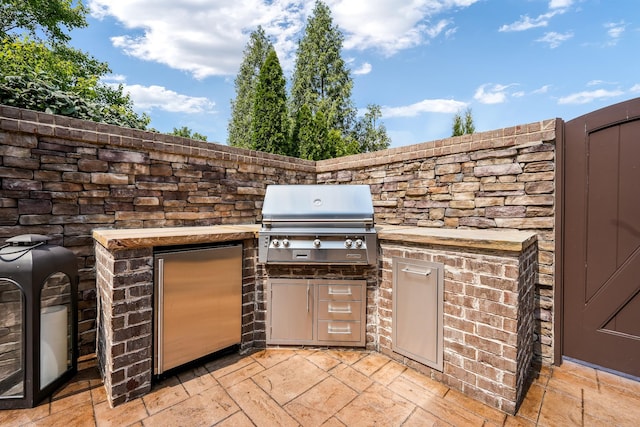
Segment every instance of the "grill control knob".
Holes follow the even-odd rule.
[[[363,244],[363,241],[361,239],[357,239],[355,242],[355,246],[358,248],[361,248]]]
[[[279,247],[280,245],[280,241],[276,239],[273,239],[272,241],[272,245],[275,247]]]
[[[318,248],[319,246],[320,248],[321,243],[320,239],[315,239],[313,242],[314,247]]]
[[[290,243],[291,242],[287,239],[283,239],[282,241],[282,245],[285,247],[289,247]]]
[[[350,248],[352,246],[353,242],[351,239],[347,239],[345,242],[345,246],[346,248]]]

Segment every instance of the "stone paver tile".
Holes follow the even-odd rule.
[[[429,392],[438,396],[444,397],[449,390],[449,387],[444,384],[430,378],[412,369],[407,369],[400,375],[404,378],[420,386]]]
[[[33,423],[33,426],[60,427],[83,427],[95,425],[95,419],[92,405],[81,404],[74,406],[68,407],[63,410],[53,413],[49,416],[38,420]]]
[[[142,420],[148,416],[148,414],[141,398],[128,402],[124,403],[113,408],[111,408],[108,402],[104,401],[94,405],[94,409],[97,427],[113,427],[128,426],[134,423]]]
[[[597,369],[597,375],[601,390],[602,389],[616,389],[620,391],[624,391],[636,396],[640,396],[640,381],[636,381],[606,372]]]
[[[252,358],[245,355],[233,354],[222,358],[214,360],[204,365],[206,368],[216,379],[226,375],[254,362]]]
[[[342,364],[340,364],[330,371],[329,374],[334,377],[338,379],[356,391],[361,392],[368,388],[373,382],[371,379],[349,366]]]
[[[451,424],[420,408],[416,407],[414,411],[410,416],[408,420],[401,426],[406,427],[424,427],[428,426],[437,427],[451,426]]]
[[[265,368],[261,365],[256,362],[253,362],[245,366],[224,376],[218,378],[218,382],[224,387],[226,388],[230,387],[251,377],[256,374],[265,370]]]
[[[274,366],[262,372],[253,375],[252,379],[277,402],[281,405],[285,404],[311,388],[327,377],[327,373],[299,355],[295,355],[283,363]]]
[[[187,399],[151,416],[143,421],[144,427],[159,426],[157,427],[172,426],[177,426],[204,427],[213,425],[218,422],[227,418],[234,413],[239,411],[239,408],[222,387],[217,386],[202,393]]]
[[[218,383],[215,379],[203,365],[178,374],[177,376],[179,380],[185,388],[187,392],[190,396],[194,396],[206,390],[218,385]]]
[[[389,358],[378,353],[370,353],[352,365],[354,369],[358,370],[365,375],[370,376],[379,370],[385,365],[390,362]]]
[[[515,416],[507,415],[505,422],[503,427],[535,427],[536,425],[534,422],[519,416]]]
[[[534,382],[529,388],[526,395],[521,404],[518,410],[517,415],[533,422],[537,421],[545,391],[544,387]]]
[[[0,425],[3,426],[11,427],[24,425],[42,418],[49,416],[50,412],[50,404],[48,398],[39,405],[33,408],[21,409],[14,409],[0,410]]]
[[[484,422],[484,418],[469,411],[450,401],[445,400],[443,397],[432,393],[427,389],[421,386],[401,375],[388,386],[389,389],[439,418],[455,425],[472,426],[482,426]]]
[[[298,426],[297,422],[251,379],[247,379],[227,389],[227,391],[232,398],[257,427],[261,426],[270,427],[277,425],[280,426]]]
[[[368,354],[370,353],[360,350],[340,349],[331,349],[326,352],[333,357],[334,357],[343,363],[348,365],[352,365]]]
[[[555,370],[546,387],[549,388],[566,393],[577,399],[581,399],[583,391],[587,389],[596,390],[598,389],[598,384],[596,379],[589,378],[582,376],[578,376],[571,372],[562,370]]]
[[[333,357],[324,351],[319,351],[304,357],[308,360],[313,363],[320,368],[326,371],[330,370],[339,364],[341,362],[337,358]]]
[[[397,426],[406,421],[415,408],[415,405],[384,387],[378,384],[374,384],[363,392],[358,395],[354,400],[336,414],[336,417],[346,425],[351,426],[370,426],[374,425],[387,426]]]
[[[71,407],[75,407],[79,405],[92,405],[90,386],[90,382],[87,380],[69,382],[56,392],[55,392],[51,398],[51,406],[50,408],[51,414],[61,411],[63,411]]]
[[[220,422],[216,424],[216,427],[254,427],[254,425],[244,412],[238,411],[231,416]]]
[[[591,419],[600,420],[601,424],[607,425],[624,426],[635,426],[640,425],[640,395],[628,391],[624,392],[617,389],[607,388],[601,387],[600,391],[588,390],[584,390],[583,404],[585,417],[585,426],[587,423],[587,414]]]
[[[320,426],[355,398],[358,394],[353,390],[331,376],[287,404],[285,408],[302,426]]]
[[[291,349],[266,349],[253,354],[251,357],[257,362],[267,369],[273,366],[296,355],[295,350]]]
[[[189,397],[185,389],[176,377],[173,376],[152,387],[152,392],[142,397],[142,399],[148,412],[152,415],[188,398]]]
[[[95,380],[90,380],[90,388],[91,398],[94,405],[103,401],[107,401],[107,396],[106,391],[103,382],[100,378]]]
[[[582,426],[582,405],[581,401],[565,393],[551,389],[546,389],[538,421],[538,425],[542,427],[544,426],[552,427],[561,426],[565,427],[572,426]]]
[[[333,417],[329,419],[321,426],[324,427],[345,427],[345,424],[341,422],[341,421],[334,417]]]
[[[495,408],[480,402],[456,390],[451,389],[445,396],[445,401],[450,401],[455,403],[466,410],[475,414],[494,424],[501,426],[504,422],[506,417],[505,413]]]
[[[396,378],[404,372],[407,368],[403,365],[394,361],[391,361],[383,366],[371,376],[373,380],[380,383],[385,386],[389,384]]]
[[[553,367],[552,373],[552,377],[558,372],[562,372],[569,373],[589,379],[596,381],[597,377],[596,369],[589,367],[570,361],[564,360],[560,366]]]

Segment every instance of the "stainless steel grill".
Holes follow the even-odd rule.
[[[375,264],[377,259],[377,237],[374,225],[373,207],[369,185],[269,185],[266,191],[262,212],[262,227],[259,234],[259,262],[269,264]]]

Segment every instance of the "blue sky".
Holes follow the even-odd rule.
[[[608,105],[640,96],[640,0],[325,0],[345,38],[342,55],[348,63],[354,83],[352,100],[363,112],[368,104],[382,105],[383,121],[394,147],[449,137],[454,113],[471,107],[477,131],[486,131],[558,117],[568,120]],[[72,44],[109,63],[113,72],[105,82],[123,84],[132,97],[137,110],[151,115],[151,126],[163,133],[184,126],[207,136],[210,142],[226,143],[231,99],[235,96],[234,81],[250,32],[261,24],[273,42],[287,78],[292,75],[297,44],[315,1],[273,0],[84,0],[91,10],[87,28],[72,31]]]

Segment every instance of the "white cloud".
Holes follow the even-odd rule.
[[[635,93],[636,93],[640,92],[640,84],[636,84],[630,88],[630,92]]]
[[[615,23],[607,23],[603,26],[607,29],[607,33],[610,39],[609,40],[608,45],[612,46],[615,45],[622,36],[626,28],[626,24],[623,21]]]
[[[549,9],[562,9],[570,7],[573,3],[573,0],[550,0],[549,5]]]
[[[624,92],[619,90],[610,90],[599,89],[592,91],[584,91],[572,94],[565,97],[560,98],[558,101],[559,104],[586,104],[591,102],[595,100],[602,99],[610,98],[620,96],[624,94]]]
[[[364,75],[369,74],[372,70],[372,66],[369,62],[365,62],[358,68],[353,71],[354,76],[355,75]]]
[[[427,42],[443,33],[447,34],[452,21],[447,19],[443,19],[432,21],[437,15],[448,11],[471,6],[479,0],[415,0],[408,2],[400,2],[396,0],[328,0],[327,4],[331,9],[335,23],[346,33],[344,48],[361,50],[370,49],[376,49],[389,56],[401,50],[414,47]]]
[[[547,43],[552,49],[557,47],[564,42],[568,40],[574,36],[574,34],[570,32],[562,34],[555,32],[548,32],[544,34],[544,36],[535,40],[538,42]]]
[[[401,117],[414,117],[424,113],[454,113],[466,107],[467,103],[459,101],[442,99],[427,99],[407,106],[393,107],[386,106],[381,108],[383,118]]]
[[[123,33],[111,38],[113,45],[134,57],[167,65],[172,68],[188,72],[198,79],[218,75],[227,76],[236,74],[250,32],[261,25],[274,42],[283,69],[292,70],[298,39],[315,4],[307,0],[246,0],[231,2],[227,0],[192,0],[179,2],[170,0],[87,0],[93,17],[100,19],[110,16],[122,24]],[[327,5],[331,8],[333,20],[345,34],[344,49],[375,49],[387,55],[425,43],[441,34],[450,35],[453,31],[450,20],[436,19],[438,14],[470,6],[480,0],[414,0],[400,3],[396,0],[328,0]]]
[[[113,44],[128,54],[141,59],[161,63],[175,69],[187,71],[199,79],[215,75],[234,75],[239,66],[249,33],[260,25],[264,27],[267,34],[272,37],[283,67],[291,63],[291,55],[297,47],[293,37],[303,28],[305,12],[301,1],[275,0],[268,3],[262,0],[247,0],[230,3],[224,0],[192,0],[188,2],[177,2],[169,0],[89,0],[92,15],[98,18],[112,16],[123,25],[125,34],[111,38]]]
[[[186,113],[190,114],[201,113],[212,113],[215,105],[214,102],[204,97],[195,97],[184,95],[157,85],[147,86],[125,84],[123,88],[124,92],[130,94],[136,108],[146,111],[157,109],[177,113]]]
[[[476,91],[474,95],[474,99],[484,104],[498,104],[506,102],[507,98],[509,95],[507,91],[510,87],[514,86],[514,84],[505,85],[495,84],[482,84]]]
[[[112,74],[105,76],[104,80],[108,82],[122,82],[126,81],[126,76],[119,74]]]
[[[587,81],[587,86],[597,86],[606,84],[609,85],[614,85],[618,83],[614,82],[608,82],[603,80],[599,80],[595,79],[597,80],[592,80],[588,82]]]
[[[500,32],[510,32],[525,31],[533,28],[544,27],[548,26],[550,19],[558,15],[565,13],[573,3],[573,0],[550,0],[549,5],[549,11],[534,18],[527,15],[522,15],[519,20],[510,24],[502,25],[499,29]]]
[[[548,93],[549,90],[551,86],[549,85],[545,85],[541,87],[533,91],[532,90],[532,94],[543,94]]]

